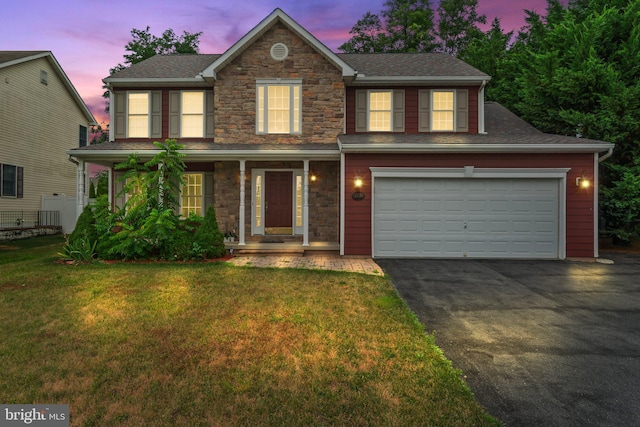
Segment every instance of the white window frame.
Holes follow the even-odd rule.
[[[393,118],[394,104],[393,106],[394,95],[394,91],[391,89],[382,89],[378,90],[367,90],[367,132],[393,132],[394,127]],[[373,110],[371,107],[371,93],[388,93],[390,98],[389,106],[390,106],[389,110]],[[371,112],[388,112],[389,116],[389,128],[381,130],[382,129],[372,129],[371,124],[372,123],[371,116]]]
[[[258,79],[256,82],[256,133],[261,135],[274,134],[289,134],[296,135],[302,133],[302,79]],[[277,132],[269,130],[269,87],[278,87],[284,86],[289,87],[289,132]]]
[[[457,91],[454,89],[437,89],[431,90],[430,97],[431,110],[430,117],[430,126],[431,132],[456,132],[456,107]],[[452,112],[452,125],[451,129],[434,129],[434,117],[437,112]],[[452,110],[436,110],[435,105],[435,93],[452,93]]]
[[[127,138],[149,138],[151,134],[151,91],[127,91],[126,96],[126,130]],[[147,111],[146,115],[147,119],[147,131],[146,136],[138,136],[140,135],[132,136],[131,134],[130,117],[131,119],[130,106],[130,96],[136,94],[146,94],[147,98]],[[136,114],[135,117],[142,117],[144,114]]]
[[[184,173],[184,181],[181,186],[180,201],[180,212],[181,216],[185,218],[189,216],[191,210],[195,210],[190,206],[185,207],[184,202],[185,198],[192,198],[195,200],[199,198],[200,200],[200,207],[199,205],[200,212],[195,212],[197,215],[204,216],[204,186],[205,184],[204,173],[198,172],[193,172],[189,173]],[[200,190],[200,195],[196,195],[190,196],[183,193],[184,189],[190,185],[187,181],[188,176],[199,176],[200,178],[199,186]],[[196,209],[199,207],[195,207]]]
[[[195,90],[191,91],[180,91],[180,136],[186,138],[203,138],[205,134],[206,118],[205,114],[206,108],[206,95],[205,91]],[[202,95],[202,99],[201,112],[197,114],[198,113],[184,113],[184,93],[199,93]],[[200,135],[185,135],[184,129],[185,131],[184,120],[185,116],[200,116],[202,124],[201,129]]]

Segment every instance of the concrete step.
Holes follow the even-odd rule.
[[[273,256],[288,256],[301,257],[305,255],[305,250],[303,249],[272,248],[268,249],[234,249],[232,253],[237,256],[254,256],[258,255]]]

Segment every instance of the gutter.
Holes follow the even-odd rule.
[[[68,156],[68,160],[73,163],[77,166],[79,165],[79,161],[73,158],[72,155],[69,154]]]
[[[614,148],[612,147],[608,149],[607,153],[606,153],[603,155],[598,157],[598,162],[600,163],[612,156]]]

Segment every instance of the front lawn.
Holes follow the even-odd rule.
[[[279,425],[397,425],[472,426],[499,425],[477,403],[459,376],[394,291],[387,278],[328,271],[235,267],[226,263],[94,264],[73,266],[53,263],[63,243],[59,237],[48,237],[12,244],[0,243],[0,403],[68,403],[73,426]]]

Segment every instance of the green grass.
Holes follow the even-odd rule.
[[[143,263],[64,265],[54,263],[63,239],[50,237],[0,245],[0,403],[68,403],[73,426],[139,426],[328,425],[367,426],[371,425],[472,426],[499,425],[477,403],[461,378],[393,289],[387,278],[328,271],[235,267],[226,263]]]

